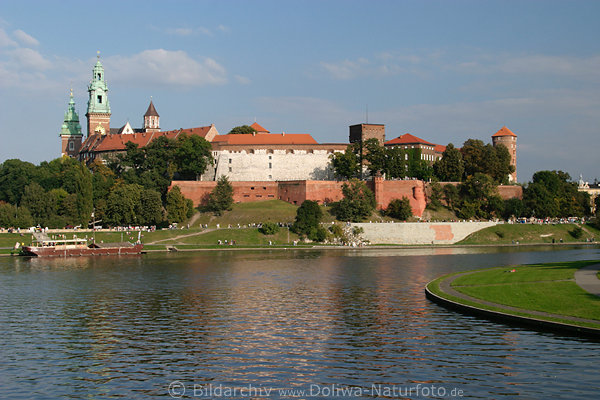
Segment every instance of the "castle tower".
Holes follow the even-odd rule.
[[[88,87],[89,96],[86,116],[87,118],[87,126],[88,136],[95,133],[102,134],[110,133],[110,118],[111,114],[108,96],[108,90],[106,82],[104,78],[104,69],[101,63],[98,54],[98,60],[93,70],[93,76]]]
[[[144,116],[144,122],[143,127],[146,132],[156,132],[160,131],[159,124],[159,115],[156,110],[153,104],[152,99]]]
[[[82,142],[82,136],[81,127],[78,114],[75,109],[75,104],[72,89],[70,95],[70,99],[59,136],[61,137],[61,155],[63,156],[76,157],[81,148]]]
[[[510,164],[514,166],[515,170],[509,177],[509,181],[512,183],[517,183],[517,164],[516,160],[517,140],[517,136],[509,129],[504,125],[499,131],[492,136],[492,143],[494,147],[500,144],[504,145],[508,150],[510,154],[511,158]]]

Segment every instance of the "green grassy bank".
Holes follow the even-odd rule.
[[[545,224],[541,225],[533,224],[502,224],[483,229],[470,235],[458,243],[460,245],[475,245],[514,244],[518,242],[521,244],[538,244],[561,243],[569,243],[586,242],[587,239],[593,239],[597,242],[600,242],[600,230],[588,224],[584,225],[570,224]],[[578,238],[573,235],[578,225],[582,228],[582,235]]]
[[[588,265],[600,263],[600,261],[576,261],[556,263],[528,265],[487,269],[465,274],[452,281],[450,287],[459,293],[469,296],[474,299],[464,299],[443,291],[440,286],[442,282],[462,273],[456,273],[439,278],[428,285],[429,290],[439,296],[459,303],[492,311],[575,325],[600,329],[600,297],[587,293],[576,284],[574,278],[575,271]],[[559,315],[558,317],[534,315],[527,311],[534,311]],[[586,322],[570,320],[570,317],[591,320]],[[515,307],[522,310],[516,311],[507,309],[503,306]],[[495,306],[478,302],[478,300],[495,303]]]

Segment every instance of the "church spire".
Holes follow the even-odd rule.
[[[64,117],[64,121],[61,127],[60,135],[62,144],[62,155],[65,155],[75,157],[81,148],[82,139],[81,124],[80,126],[79,116],[75,109],[75,105],[72,88],[70,94],[70,99],[67,110]]]
[[[153,103],[152,97],[150,103],[146,112],[144,115],[144,130],[147,132],[156,132],[160,131],[159,124],[159,115],[156,110]]]
[[[98,59],[94,67],[92,79],[88,87],[89,98],[86,116],[88,120],[88,135],[95,133],[105,134],[110,132],[110,119],[111,113],[108,95],[108,88],[105,80],[103,67],[98,53]]]

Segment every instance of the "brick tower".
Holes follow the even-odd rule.
[[[517,162],[516,158],[517,144],[517,136],[509,129],[504,125],[499,131],[492,136],[492,143],[494,147],[500,144],[504,145],[508,150],[510,154],[511,158],[510,163],[514,166],[515,170],[509,177],[509,181],[512,183],[517,183]]]
[[[59,136],[61,137],[61,155],[63,156],[76,157],[82,145],[82,136],[81,127],[78,114],[75,109],[75,103],[73,97],[73,92],[71,89],[70,99]]]

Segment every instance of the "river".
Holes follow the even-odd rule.
[[[423,289],[427,282],[448,272],[503,265],[574,260],[600,259],[599,247],[505,247],[335,251],[223,251],[118,257],[54,259],[0,258],[0,398],[22,399],[189,398],[405,398],[473,398],[488,399],[595,398],[600,392],[598,342],[532,331],[455,313],[427,301]]]

